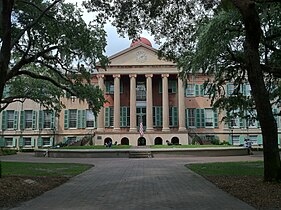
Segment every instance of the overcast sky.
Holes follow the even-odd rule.
[[[106,55],[109,56],[110,56],[116,53],[129,47],[131,43],[131,39],[130,41],[128,37],[123,38],[118,35],[116,30],[111,24],[107,24],[105,30],[106,28],[107,36],[107,40]],[[144,33],[140,36],[147,38],[152,44],[152,47],[157,48],[158,48],[153,39],[147,32],[142,32]],[[85,9],[84,12],[85,10],[83,17],[85,21],[87,23],[93,19],[94,14],[92,13],[87,13]],[[81,5],[81,1],[73,0],[65,0],[66,2],[70,2],[74,4],[77,3],[77,5]]]

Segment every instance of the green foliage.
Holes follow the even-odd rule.
[[[2,149],[1,147],[0,152],[0,156],[3,155],[12,155],[17,154],[17,150],[9,149]]]
[[[59,110],[64,107],[59,99],[67,93],[89,103],[96,115],[105,100],[99,88],[91,86],[92,78],[91,73],[96,70],[97,61],[102,66],[107,64],[107,59],[103,54],[105,50],[106,42],[106,34],[102,26],[97,22],[92,21],[88,26],[82,18],[82,11],[73,4],[58,0],[53,1],[37,0],[33,1],[29,0],[27,1],[7,1],[3,2],[3,7],[7,8],[3,14],[1,12],[1,22],[5,22],[5,27],[1,29],[1,52],[0,69],[2,79],[0,81],[0,111],[6,107],[9,103],[20,100],[30,99],[40,104],[46,108]],[[7,46],[4,51],[5,43],[11,43],[11,50],[7,52]],[[10,37],[2,33],[4,31],[11,32]],[[9,16],[13,18],[9,21]],[[4,96],[1,95],[4,90]]]
[[[93,146],[69,146],[58,148],[56,149],[108,149],[110,148],[103,146],[105,145],[97,145]],[[112,145],[110,149],[127,149],[131,148],[131,145]]]
[[[34,163],[14,162],[2,162],[2,175],[8,175],[29,176],[74,176],[79,174],[87,170],[93,166],[84,164],[62,163]]]
[[[199,174],[203,176],[212,175],[223,175],[238,176],[236,175],[243,176],[262,176],[263,174],[263,164],[262,160],[257,162],[235,162],[215,163],[194,164],[185,165],[188,167],[188,168]]]

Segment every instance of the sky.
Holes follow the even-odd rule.
[[[114,55],[114,54],[127,48],[130,46],[131,42],[127,36],[124,38],[119,36],[115,28],[109,22],[107,25],[106,23],[105,29],[107,33],[107,40],[106,55],[109,56]],[[160,47],[154,42],[153,38],[148,32],[144,31],[141,35],[141,37],[145,37],[146,38],[152,43],[152,47],[156,48]],[[94,13],[88,13],[86,12],[88,11],[84,10],[83,18],[86,23],[87,23],[93,19],[94,15]],[[79,5],[81,6],[81,2],[83,1],[71,0],[65,0],[65,2],[67,2]]]

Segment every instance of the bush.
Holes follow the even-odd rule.
[[[11,149],[1,149],[0,154],[1,155],[12,155],[17,153],[17,150]]]
[[[27,148],[29,149],[23,148],[19,150],[21,151],[19,152],[34,152],[34,149],[32,148]]]

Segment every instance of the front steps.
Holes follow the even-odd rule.
[[[129,151],[129,158],[153,158],[153,156],[151,152],[152,151],[144,151],[137,150],[133,151]]]

